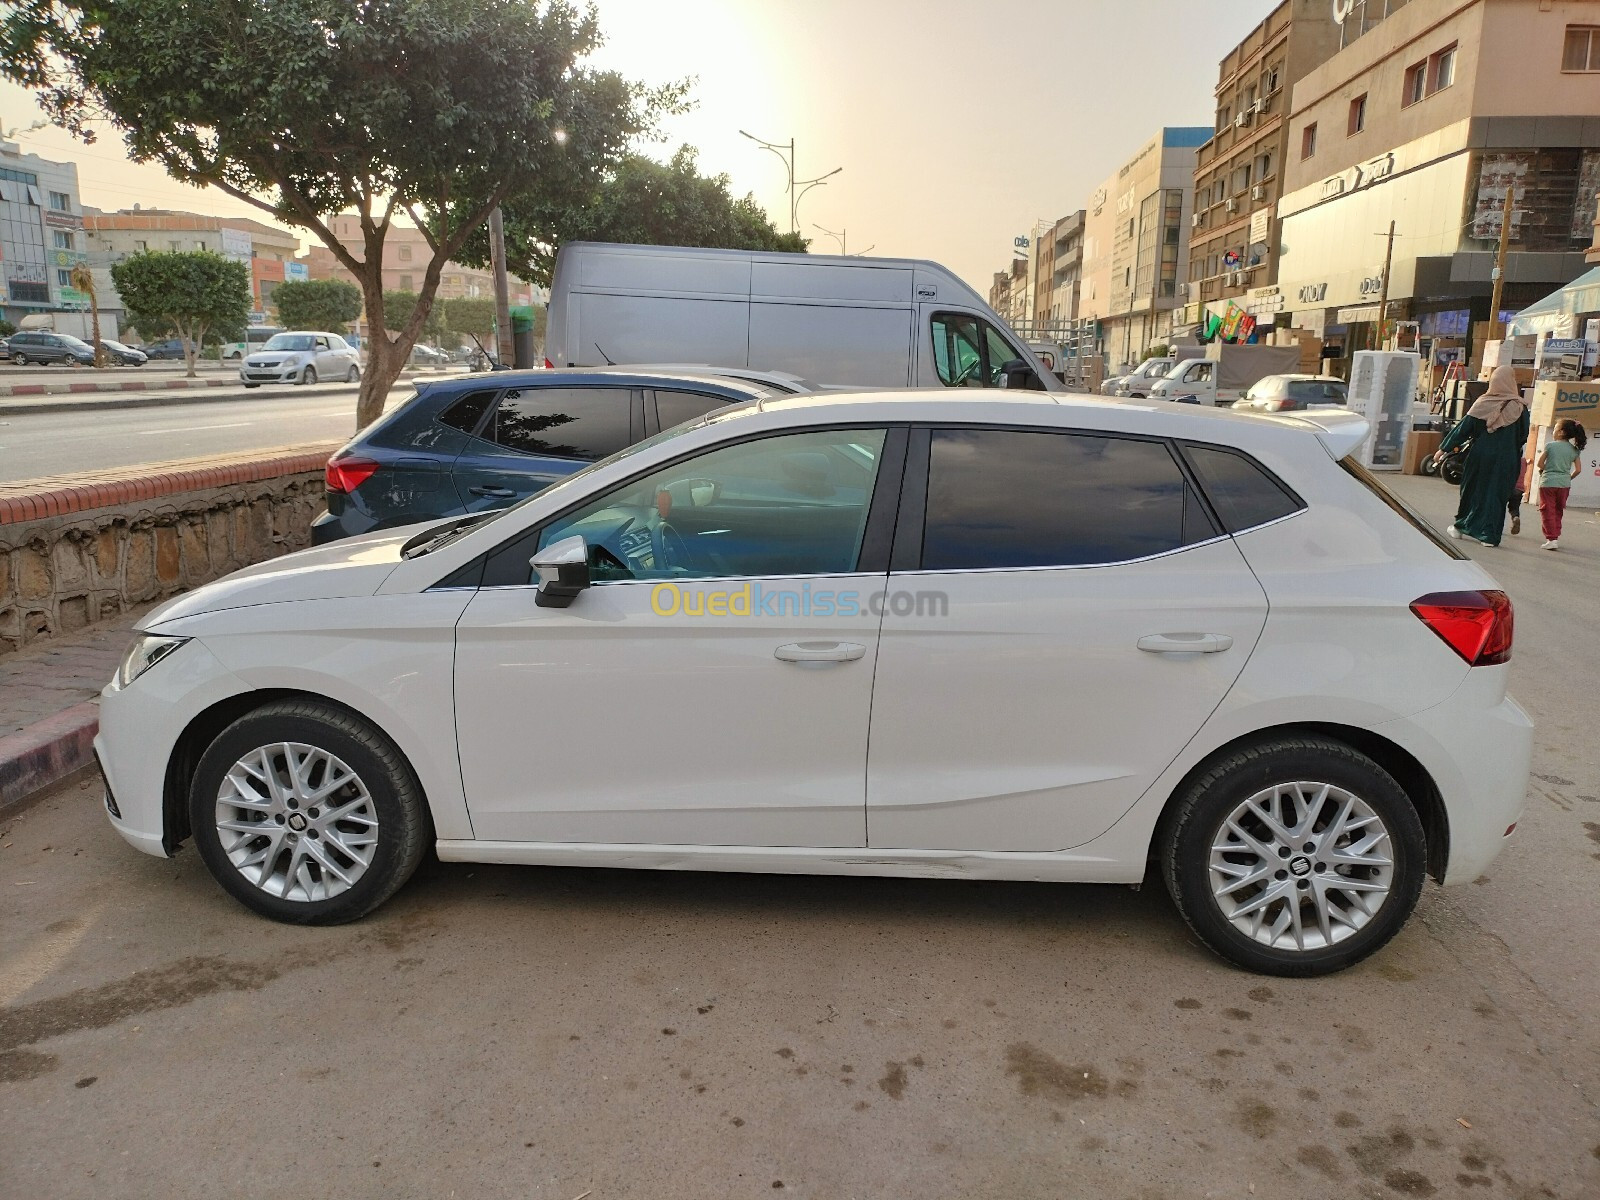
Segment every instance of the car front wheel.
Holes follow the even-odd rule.
[[[301,383],[307,385],[318,383],[318,376],[316,370],[313,366],[308,365],[303,372]]]
[[[237,720],[216,738],[202,757],[190,787],[190,819],[197,847],[209,870],[226,891],[256,913],[289,923],[323,925],[354,921],[385,901],[410,877],[422,859],[430,827],[421,786],[400,751],[383,734],[355,715],[321,701],[307,699],[273,702]]]
[[[1179,797],[1163,850],[1164,875],[1175,903],[1195,934],[1221,956],[1246,969],[1281,976],[1316,976],[1341,970],[1372,954],[1398,932],[1416,905],[1425,875],[1426,847],[1421,821],[1409,798],[1388,772],[1364,755],[1334,740],[1309,736],[1281,739],[1235,751],[1216,762]]]
[[[353,365],[347,370],[346,379],[346,383],[357,383],[360,379],[360,372],[357,366]]]
[[[18,352],[14,352],[11,357],[13,363],[20,366],[24,366],[28,364],[28,359],[25,353]]]

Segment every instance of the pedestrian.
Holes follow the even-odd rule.
[[[1530,463],[1524,455],[1520,460],[1520,464],[1515,489],[1508,500],[1507,511],[1510,518],[1509,534],[1518,535],[1521,531],[1521,506],[1525,498],[1528,486],[1528,478]]]
[[[1439,456],[1467,443],[1457,514],[1447,533],[1454,539],[1468,538],[1490,547],[1499,545],[1507,512],[1507,499],[1513,491],[1530,425],[1528,409],[1521,396],[1513,368],[1504,365],[1495,370],[1488,389],[1451,430],[1440,446]]]
[[[1542,529],[1545,539],[1542,549],[1558,550],[1564,514],[1572,482],[1580,470],[1579,459],[1587,443],[1587,435],[1582,425],[1576,420],[1564,419],[1556,423],[1552,438],[1538,456],[1536,466],[1540,473],[1539,502]]]

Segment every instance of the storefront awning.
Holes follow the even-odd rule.
[[[1546,332],[1564,336],[1573,334],[1573,318],[1579,313],[1600,311],[1600,268],[1595,268],[1518,313],[1507,327],[1507,336],[1521,336]]]

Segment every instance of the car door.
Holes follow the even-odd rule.
[[[848,847],[864,845],[867,736],[879,627],[874,600],[883,587],[905,433],[878,427],[775,434],[709,449],[585,500],[491,554],[480,587],[458,625],[455,695],[463,779],[476,837],[489,840],[679,845]],[[565,608],[537,606],[527,561],[537,549],[576,535],[587,541],[594,581]]]
[[[1263,590],[1188,478],[1174,448],[1161,440],[1062,430],[1010,430],[991,427],[914,431],[886,601],[874,698],[868,776],[869,847],[1044,852],[1081,846],[1109,828],[1165,768],[1220,703],[1254,647],[1268,611]]]
[[[452,476],[463,507],[468,512],[504,507],[535,493],[588,464],[638,441],[643,435],[642,396],[629,386],[566,386],[525,384],[504,390],[486,416],[468,446],[453,462]]]

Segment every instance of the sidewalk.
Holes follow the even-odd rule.
[[[145,604],[113,621],[91,626],[71,635],[46,639],[0,658],[0,812],[93,762],[91,741],[97,728],[98,693],[112,677],[130,641],[132,628],[151,606]]]

